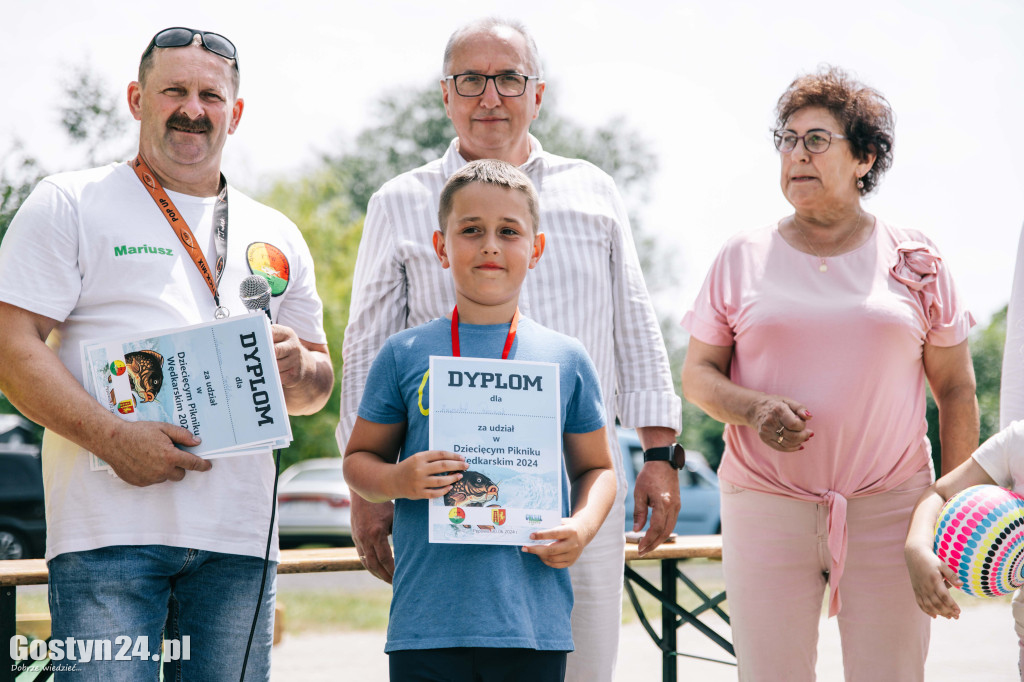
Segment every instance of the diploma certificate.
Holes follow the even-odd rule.
[[[160,421],[184,427],[203,439],[199,446],[181,448],[204,458],[262,453],[272,448],[285,447],[291,440],[291,429],[279,377],[269,321],[263,313],[255,313],[182,328],[99,341],[87,341],[82,344],[84,387],[112,413],[127,421]],[[91,464],[92,470],[109,470],[109,466],[93,454]]]
[[[429,508],[429,543],[456,543],[510,545],[542,544],[529,538],[529,533],[561,525],[563,476],[559,368],[555,363],[430,356],[430,380],[429,449],[459,453],[470,466],[445,497],[432,499]]]

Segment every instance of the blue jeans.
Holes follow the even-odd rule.
[[[165,681],[225,681],[239,678],[258,596],[263,564],[262,558],[156,545],[138,546],[112,546],[89,551],[60,554],[49,561],[49,600],[52,622],[52,641],[74,637],[76,660],[59,661],[67,666],[74,664],[75,672],[57,673],[54,678],[103,682],[158,680],[161,638],[178,641],[180,660],[164,663]],[[245,680],[253,682],[269,680],[276,581],[276,562],[270,562],[257,626],[246,668]],[[92,646],[92,658],[108,659],[83,662],[82,648]],[[174,654],[173,644],[163,653]]]

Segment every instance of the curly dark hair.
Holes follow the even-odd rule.
[[[890,168],[893,160],[894,130],[894,115],[888,101],[881,93],[855,80],[838,67],[823,64],[816,73],[800,76],[793,81],[779,99],[776,108],[776,130],[782,129],[793,114],[804,107],[819,107],[827,109],[840,123],[855,158],[864,162],[872,152],[876,155],[873,166],[862,178],[864,186],[858,190],[863,196],[877,187],[880,176]]]

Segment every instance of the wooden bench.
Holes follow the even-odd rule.
[[[628,563],[639,559],[635,545],[627,545],[625,553],[625,587],[640,620],[663,654],[663,681],[675,682],[677,657],[682,654],[676,651],[676,629],[687,624],[691,624],[732,655],[732,646],[727,639],[698,619],[699,615],[711,609],[728,623],[728,617],[719,607],[725,596],[724,592],[714,596],[707,595],[685,575],[678,565],[679,560],[694,558],[721,559],[721,536],[679,536],[674,543],[665,544],[642,558],[661,561],[661,587],[656,587],[635,571]],[[0,645],[0,682],[12,682],[17,675],[13,670],[9,642],[19,630],[17,611],[17,587],[48,584],[48,571],[43,559],[0,561]],[[277,574],[315,573],[364,570],[354,548],[282,550]],[[662,603],[661,634],[657,633],[644,612],[636,595],[636,588],[646,591]],[[678,584],[679,580],[698,598],[701,604],[690,612],[678,604]],[[35,632],[49,634],[48,614],[33,614],[21,620]]]

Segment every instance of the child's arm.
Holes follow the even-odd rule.
[[[939,615],[949,618],[958,618],[960,609],[949,593],[948,583],[961,588],[962,583],[953,571],[946,566],[933,552],[935,527],[938,516],[945,502],[955,494],[971,486],[983,484],[995,485],[995,482],[973,458],[969,458],[955,469],[935,482],[922,494],[913,511],[905,546],[905,557],[918,605],[925,613],[934,618]]]
[[[423,451],[396,463],[405,434],[406,423],[378,424],[359,417],[348,441],[343,464],[344,476],[350,488],[370,502],[381,502],[397,498],[420,499],[441,497],[451,489],[451,484],[463,477],[461,473],[440,474],[468,469],[468,464],[457,454],[441,451]]]
[[[564,520],[562,526],[530,534],[532,539],[553,541],[545,545],[523,546],[522,551],[537,555],[545,564],[554,568],[566,568],[575,562],[584,548],[594,537],[607,516],[615,498],[616,486],[607,431],[605,427],[585,434],[564,433],[565,462],[571,485],[572,506],[571,518]]]

